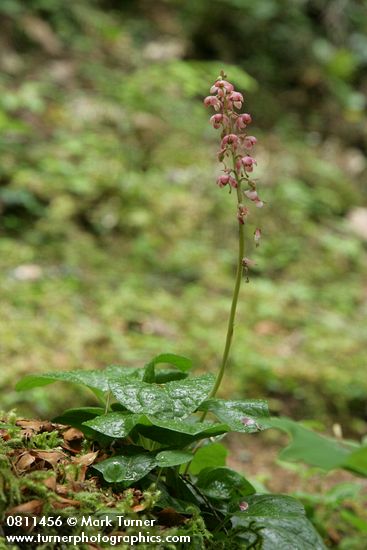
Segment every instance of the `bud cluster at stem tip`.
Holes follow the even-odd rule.
[[[257,163],[251,152],[257,141],[255,137],[246,133],[247,127],[253,121],[250,113],[240,113],[244,100],[243,95],[235,90],[233,85],[226,80],[226,76],[223,71],[210,89],[211,94],[204,99],[205,106],[214,108],[216,112],[209,120],[214,128],[221,130],[221,143],[218,158],[223,164],[223,174],[217,178],[217,185],[222,188],[228,185],[229,189],[235,188],[237,192],[238,202],[237,217],[239,224],[243,225],[247,219],[250,209],[241,202],[249,200],[249,206],[253,205],[258,208],[262,208],[265,204],[260,198],[257,191],[256,181],[250,175]],[[260,229],[256,229],[254,236],[255,244],[259,245],[261,234]],[[250,265],[250,261],[245,257],[244,267],[246,268]]]

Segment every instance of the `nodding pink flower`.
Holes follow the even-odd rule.
[[[236,134],[227,134],[223,139],[221,145],[222,148],[226,147],[228,145],[232,145],[235,150],[237,146],[239,138],[238,137]]]
[[[218,113],[218,114],[213,115],[210,119],[210,123],[214,126],[213,127],[217,129],[221,127],[222,123],[225,127],[225,125],[228,125],[229,121],[228,117],[226,115]]]
[[[246,269],[248,268],[256,265],[256,263],[255,261],[250,259],[246,257],[245,256],[242,260],[242,266],[246,268]]]
[[[221,79],[218,79],[210,89],[210,93],[212,94],[217,93],[219,97],[220,96],[224,96],[226,92],[227,93],[231,93],[234,89],[233,85],[225,80]]]
[[[250,114],[246,113],[239,115],[237,119],[236,120],[236,124],[238,128],[238,129],[242,129],[246,128],[246,126],[252,122],[252,118]]]
[[[234,91],[230,93],[229,98],[229,99],[237,109],[240,109],[244,100],[243,96],[241,93]]]
[[[256,160],[252,157],[247,155],[243,157],[237,161],[237,168],[239,169],[243,166],[246,172],[252,172],[253,170],[253,165],[257,164]]]
[[[254,233],[254,239],[256,247],[258,247],[260,243],[261,235],[261,230],[258,228],[257,227]]]
[[[261,208],[264,206],[264,202],[259,198],[257,191],[253,189],[249,189],[249,190],[244,191],[245,196],[255,203],[255,205],[257,208]]]
[[[217,185],[218,183],[219,187],[223,187],[229,183],[231,187],[236,188],[237,186],[237,180],[228,174],[224,174],[217,179]]]
[[[214,96],[207,96],[204,100],[205,107],[206,106],[213,106],[216,111],[220,110],[221,104],[218,98]]]
[[[244,144],[247,149],[251,149],[257,142],[257,139],[253,136],[246,136],[244,139]]]
[[[252,189],[251,189],[244,191],[245,196],[251,200],[252,201],[260,200],[259,199],[258,194],[256,190]]]

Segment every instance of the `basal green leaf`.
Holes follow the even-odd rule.
[[[160,354],[152,359],[148,364],[158,365],[159,364],[168,364],[174,366],[181,371],[186,372],[192,368],[192,361],[186,357],[178,355],[171,353],[167,353],[165,354]]]
[[[181,420],[170,419],[166,420],[150,416],[146,417],[146,421],[136,426],[136,431],[145,437],[162,444],[167,447],[184,447],[197,440],[220,435],[228,431],[229,427],[225,424],[213,423],[209,421],[201,422],[190,422],[189,419]]]
[[[197,485],[206,496],[215,500],[228,501],[238,497],[239,499],[246,495],[254,494],[255,490],[254,487],[242,476],[240,474],[229,468],[223,467],[212,469],[211,467],[201,471],[198,477]]]
[[[152,359],[145,367],[144,382],[153,383],[151,382],[162,383],[159,379],[159,374],[156,373],[155,369],[156,365],[163,364],[168,364],[173,366],[177,368],[180,372],[185,373],[192,368],[192,361],[185,357],[178,355],[170,353],[160,354]],[[177,380],[177,377],[173,378]]]
[[[261,550],[273,550],[277,549],[292,550],[324,550],[325,546],[317,532],[307,518],[303,507],[298,501],[288,496],[276,495],[251,495],[242,500],[246,502],[248,508],[244,511],[236,513],[232,518],[232,526],[238,530],[242,530],[240,537],[244,542],[246,548],[252,544],[254,548],[261,548]]]
[[[281,460],[300,461],[313,466],[321,468],[325,470],[330,470],[342,466],[351,452],[351,450],[341,445],[337,440],[320,435],[304,427],[300,424],[287,418],[271,418],[268,425],[286,432],[290,435],[292,439],[290,445],[280,452],[279,456]]]
[[[225,446],[219,443],[213,443],[204,446],[200,448],[196,451],[195,455],[190,465],[190,471],[193,475],[197,475],[200,471],[206,468],[214,468],[221,467],[225,466],[226,462],[226,458],[228,454],[228,451]]]
[[[231,401],[213,398],[205,401],[199,406],[200,410],[211,412],[221,421],[229,425],[232,431],[251,433],[256,432],[266,427],[266,422],[269,417],[269,414],[267,402],[263,400],[245,400]]]
[[[212,437],[226,433],[229,429],[228,425],[221,423],[214,423],[210,421],[197,422],[190,422],[189,420],[167,419],[162,419],[148,415],[149,421],[154,425],[172,431],[193,436],[201,436],[201,438]]]
[[[101,473],[107,482],[114,483],[126,482],[130,484],[131,483],[137,481],[149,473],[156,465],[155,457],[147,453],[142,453],[130,456],[114,456],[92,466]]]
[[[193,456],[191,452],[179,450],[165,450],[160,452],[156,456],[156,462],[159,467],[171,467],[176,466],[181,464],[185,464],[191,460],[192,460]]]
[[[125,380],[121,382],[120,380],[110,380],[110,389],[117,400],[129,410],[135,413],[139,413],[149,415],[159,415],[160,418],[184,418],[197,409],[201,402],[209,395],[214,383],[214,376],[209,374],[184,380],[169,382],[163,385],[136,381]]]
[[[141,419],[141,415],[128,413],[112,412],[113,413],[104,414],[93,419],[83,422],[83,425],[87,426],[107,436],[115,438],[122,438],[126,437]]]
[[[81,407],[79,408],[74,408],[65,410],[62,414],[54,418],[54,422],[60,423],[73,426],[80,425],[84,422],[93,419],[97,416],[104,414],[104,409],[101,407]]]
[[[108,382],[111,377],[115,379],[123,379],[128,377],[141,379],[144,373],[143,369],[134,369],[113,365],[101,370],[80,370],[61,372],[56,372],[26,376],[16,384],[16,390],[27,390],[35,387],[42,386],[58,381],[80,384],[105,392],[109,390]]]
[[[164,369],[160,369],[159,371],[155,373],[155,375],[154,382],[158,384],[163,384],[171,381],[180,380],[187,378],[188,374],[184,372],[177,370]]]

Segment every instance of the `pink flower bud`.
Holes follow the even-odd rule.
[[[252,119],[250,114],[246,113],[239,115],[236,121],[236,126],[237,124],[238,129],[242,129],[246,128],[246,126],[252,122]]]
[[[224,174],[217,179],[217,185],[218,183],[219,187],[223,187],[229,183],[231,186],[232,187],[237,187],[237,181],[233,177],[228,174]]]
[[[239,223],[244,224],[249,212],[249,209],[243,205],[239,203],[238,207],[237,218],[239,222]]]
[[[223,139],[221,145],[222,148],[226,147],[228,145],[232,145],[235,150],[237,146],[239,138],[238,137],[236,134],[227,134]]]
[[[241,93],[234,91],[230,93],[229,98],[229,99],[237,109],[240,109],[244,100],[243,96]]]
[[[244,139],[244,144],[247,149],[251,149],[257,142],[257,139],[253,136],[246,136]]]
[[[262,200],[258,199],[257,199],[253,202],[255,202],[255,206],[258,208],[262,208],[264,206],[264,202]]]
[[[247,502],[243,501],[239,503],[239,508],[241,512],[242,512],[246,511],[249,507],[249,504]]]
[[[214,84],[210,89],[210,93],[212,94],[217,93],[219,97],[220,96],[224,96],[226,94],[224,93],[229,93],[233,91],[234,89],[233,85],[225,80],[219,79]]]
[[[238,161],[237,166],[243,166],[246,172],[252,172],[253,170],[253,165],[258,163],[256,161],[253,157],[247,155],[243,157]]]
[[[213,126],[213,127],[217,129],[221,127],[221,124],[226,125],[229,123],[229,120],[227,116],[222,114],[217,113],[219,114],[214,115],[210,118],[210,122]]]
[[[249,417],[242,417],[241,419],[241,423],[245,426],[252,426],[256,425],[256,424],[255,420]],[[253,261],[248,259],[249,258],[244,258],[244,260],[247,260],[254,263]]]
[[[254,239],[256,247],[258,247],[260,243],[261,235],[261,230],[258,228],[257,227],[254,233]]]

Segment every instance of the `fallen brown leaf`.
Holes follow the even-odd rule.
[[[1,438],[5,441],[7,441],[11,439],[11,438],[7,430],[5,429],[0,429],[0,438]]]
[[[77,429],[72,427],[63,432],[63,436],[64,440],[69,441],[74,441],[76,440],[83,439],[84,435],[81,431]]]
[[[23,452],[19,457],[15,465],[16,470],[20,473],[24,472],[30,469],[31,467],[34,463],[36,459],[35,458],[31,453],[32,452]]]
[[[50,475],[52,476],[46,478],[43,480],[43,484],[49,489],[53,491],[57,490],[56,489],[56,478],[54,475]]]
[[[40,451],[32,450],[31,452],[33,456],[34,456],[38,459],[43,460],[48,463],[53,467],[55,467],[58,463],[59,462],[67,456],[62,452],[60,451]]]
[[[38,515],[42,512],[43,504],[44,504],[42,500],[34,499],[22,504],[16,506],[6,511],[6,515],[27,514]]]
[[[172,508],[168,507],[163,509],[157,513],[158,518],[158,522],[160,525],[164,525],[169,527],[181,525],[185,523],[190,516],[186,516],[177,512],[177,511]]]
[[[82,442],[85,435],[79,430],[75,428],[69,428],[62,434],[64,441],[62,447],[74,453],[79,453],[81,449]]]
[[[78,501],[60,496],[57,501],[53,501],[53,508],[58,509],[62,509],[70,506],[73,507],[80,507],[81,503]]]
[[[132,511],[136,512],[140,512],[144,510],[145,510],[146,506],[146,504],[138,504],[138,505],[131,507]]]

